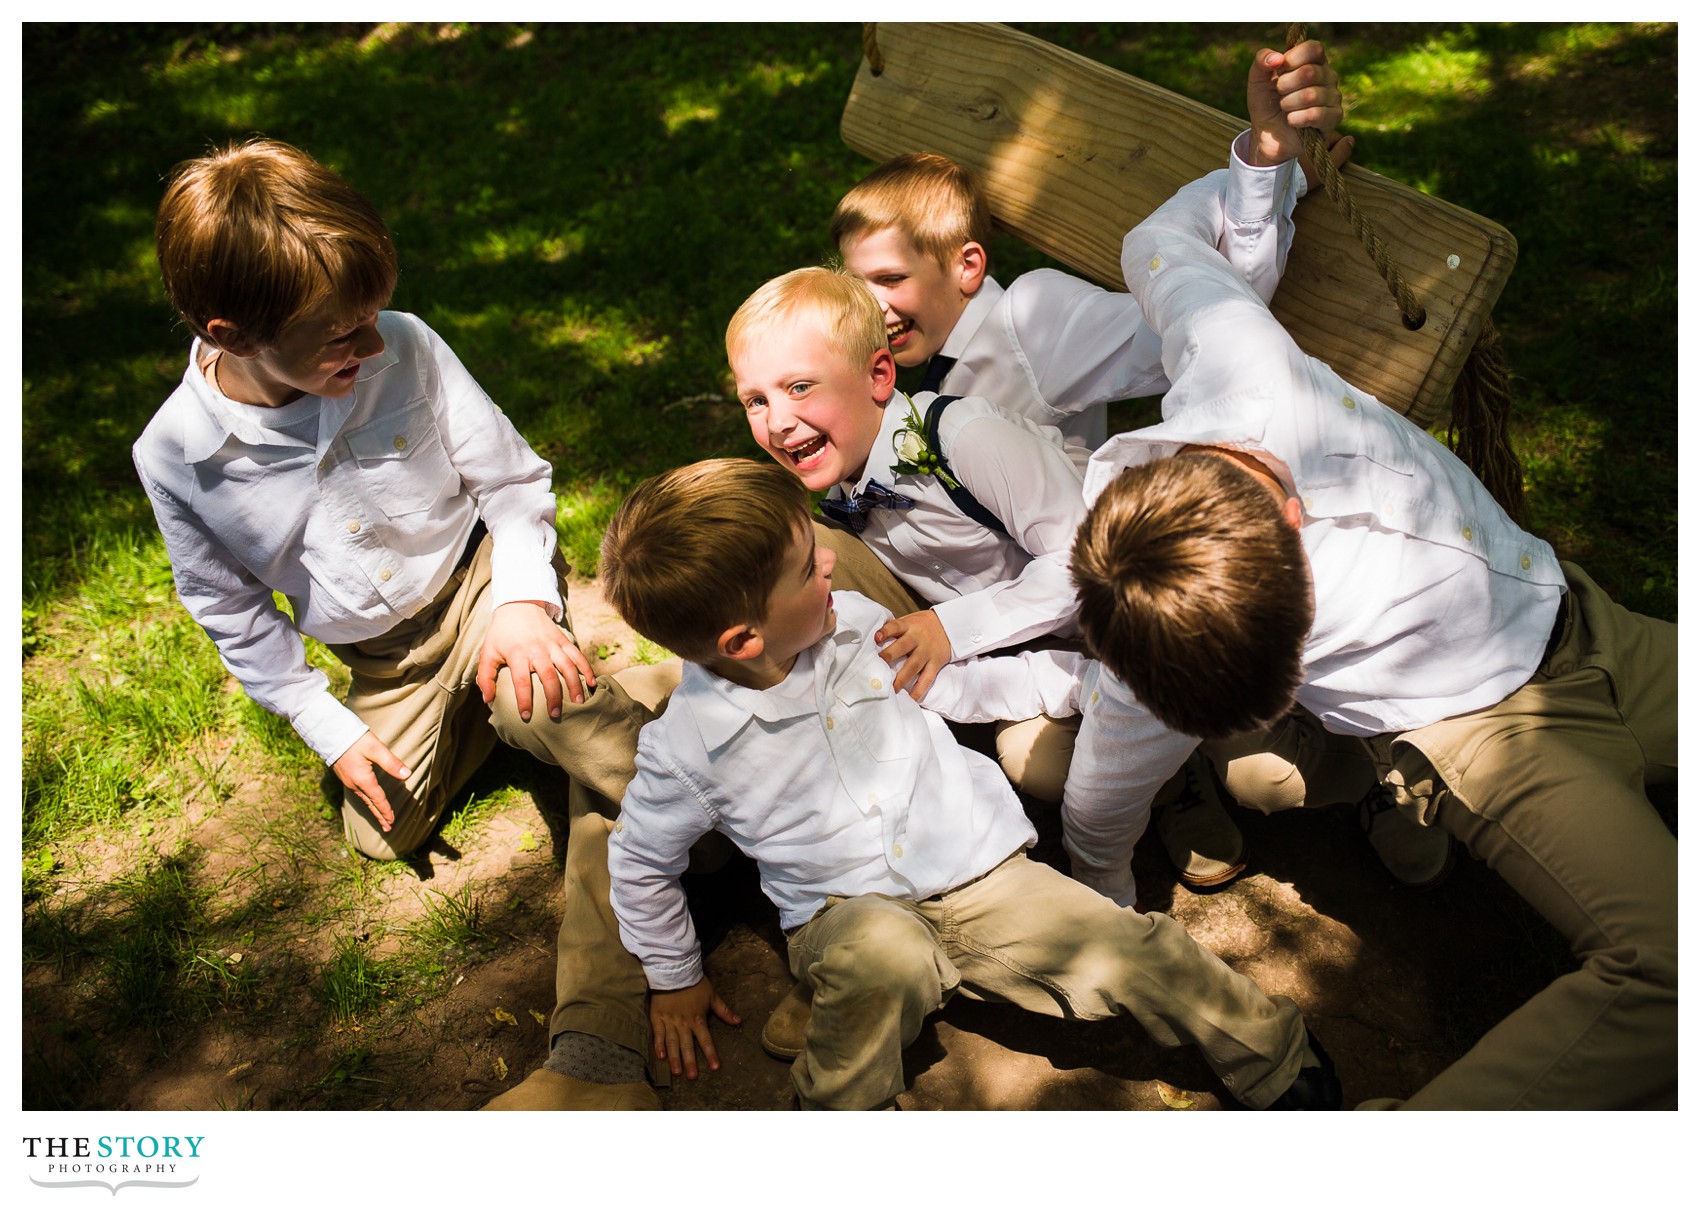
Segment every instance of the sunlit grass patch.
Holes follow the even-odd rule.
[[[345,934],[336,938],[334,956],[321,972],[320,994],[327,1013],[334,1023],[349,1023],[370,1015],[384,1004],[392,989],[401,978],[400,966],[394,960],[377,958],[367,940]]]

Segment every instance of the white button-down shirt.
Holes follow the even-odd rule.
[[[763,890],[779,909],[784,929],[806,922],[830,897],[878,893],[911,900],[926,899],[972,880],[1037,838],[1015,794],[993,760],[959,746],[940,716],[890,688],[890,674],[872,637],[889,613],[859,594],[835,592],[836,632],[804,652],[782,684],[760,691],[736,685],[690,662],[662,717],[643,728],[633,778],[609,842],[611,898],[625,946],[641,961],[653,989],[678,989],[694,984],[702,975],[699,946],[678,880],[692,843],[710,830],[720,830],[757,863]],[[967,662],[942,669],[926,704],[966,722],[1073,713],[1085,660],[1077,654],[1049,651]]]
[[[1160,394],[1169,386],[1161,364],[1159,338],[1149,329],[1133,295],[1109,291],[1057,270],[1042,269],[1019,276],[1005,289],[988,276],[955,325],[939,353],[958,360],[941,382],[943,394],[985,396],[1007,411],[1062,430],[1093,448],[1105,440],[1105,403]],[[1293,240],[1292,209],[1304,192],[1304,177],[1291,160],[1272,167],[1251,167],[1242,157],[1247,136],[1243,133],[1230,149],[1229,166],[1184,187],[1170,204],[1194,208],[1201,223],[1214,229],[1217,250],[1264,300],[1273,296]]]
[[[1164,367],[1171,382],[1160,424],[1113,438],[1091,457],[1084,492],[1089,502],[1123,469],[1197,444],[1236,448],[1264,457],[1302,505],[1301,539],[1309,560],[1317,614],[1303,651],[1304,679],[1297,698],[1333,732],[1363,736],[1403,731],[1498,702],[1527,681],[1541,659],[1565,581],[1550,546],[1517,527],[1461,462],[1433,438],[1299,349],[1259,296],[1226,267],[1197,215],[1171,203],[1160,209],[1124,240],[1123,273],[1162,342]],[[1126,757],[1128,745],[1152,733],[1150,714],[1106,668],[1091,687],[1064,802],[1065,841],[1086,881],[1118,899],[1132,893],[1126,867],[1146,816],[1129,810],[1130,790],[1150,775],[1149,764]]]
[[[923,418],[935,395],[924,391],[911,400],[894,392],[860,479],[834,487],[830,495],[843,499],[876,480],[917,502],[910,510],[873,509],[861,537],[868,547],[919,596],[931,602],[958,660],[1046,634],[1073,634],[1077,600],[1067,566],[1070,545],[1085,512],[1080,476],[1090,452],[1078,442],[1065,442],[1058,431],[1009,414],[992,401],[968,396],[948,404],[940,425],[940,444],[955,479],[1006,526],[1003,536],[963,514],[936,476],[895,474],[895,444],[912,409]]]
[[[384,311],[377,321],[387,349],[361,366],[355,387],[345,398],[307,398],[275,411],[239,404],[219,395],[200,370],[201,343],[194,342],[182,383],[156,414],[132,451],[167,545],[181,601],[217,645],[224,662],[258,704],[288,719],[311,748],[333,763],[367,728],[330,693],[326,677],[306,663],[301,633],[329,643],[357,642],[379,636],[430,602],[447,582],[479,516],[483,516],[493,540],[493,602],[541,600],[560,618],[561,604],[550,562],[556,543],[551,473],[438,336],[414,315]],[[274,427],[317,408],[316,440],[302,440]],[[294,622],[273,602],[274,591],[288,599]]]

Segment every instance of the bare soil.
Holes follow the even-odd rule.
[[[302,793],[271,775],[242,779],[238,761],[222,796],[210,792],[145,838],[94,835],[67,864],[55,895],[26,911],[23,1066],[25,1108],[194,1109],[474,1109],[542,1062],[553,987],[566,795],[559,773],[504,751],[480,775],[480,783],[523,787],[475,830],[463,853],[440,839],[411,868],[374,872],[343,853],[339,828],[328,810],[304,828],[283,825],[277,797]],[[1344,808],[1265,817],[1236,811],[1250,848],[1248,873],[1227,887],[1202,895],[1182,887],[1151,837],[1141,844],[1134,867],[1147,908],[1167,913],[1267,992],[1293,996],[1336,1061],[1348,1102],[1410,1094],[1462,1053],[1496,1021],[1571,964],[1562,940],[1487,869],[1464,856],[1447,884],[1423,893],[1399,887],[1384,873]],[[958,997],[931,1019],[907,1055],[904,1109],[1222,1109],[1236,1107],[1194,1051],[1159,1047],[1125,1023],[1074,1024]],[[114,1029],[101,1011],[102,990],[85,962],[49,959],[29,940],[48,918],[88,933],[103,914],[91,891],[145,850],[183,865],[198,885],[216,888],[211,917],[247,926],[220,951],[257,979],[252,999],[196,1021]],[[752,866],[742,861],[688,884],[714,984],[745,1020],[739,1029],[716,1025],[722,1069],[662,1092],[668,1109],[787,1109],[792,1099],[787,1063],[769,1058],[758,1045],[761,1024],[789,987],[776,915],[759,892]],[[380,956],[399,947],[433,894],[472,892],[489,942],[446,958],[436,982],[394,993],[384,1009],[336,1026],[319,988],[337,935],[366,932]],[[598,671],[621,668],[636,643],[588,584],[573,588],[579,631],[606,648]],[[1056,806],[1027,803],[1042,838],[1035,856],[1065,869]],[[1657,800],[1674,829],[1674,790]]]

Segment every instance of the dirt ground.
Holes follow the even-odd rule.
[[[558,775],[515,754],[501,754],[481,778],[516,781],[527,789],[481,826],[463,853],[438,840],[410,871],[384,877],[331,917],[322,903],[347,861],[333,823],[281,849],[265,826],[266,785],[242,786],[216,802],[192,805],[178,827],[147,839],[160,854],[190,852],[193,877],[256,900],[279,921],[281,939],[238,959],[260,974],[266,993],[254,1008],[165,1031],[100,1032],[87,1010],[93,991],[76,968],[26,962],[24,973],[24,1106],[130,1109],[477,1108],[543,1061],[553,985],[566,795]],[[1382,870],[1344,808],[1265,817],[1235,810],[1250,847],[1248,873],[1225,888],[1201,896],[1180,885],[1152,837],[1141,844],[1134,865],[1147,908],[1166,913],[1267,992],[1293,996],[1337,1063],[1348,1105],[1373,1097],[1408,1095],[1457,1057],[1495,1022],[1571,964],[1561,939],[1487,869],[1464,856],[1447,884],[1423,893],[1397,886]],[[1129,1025],[1068,1023],[958,997],[931,1019],[907,1054],[903,1109],[1222,1109],[1236,1107],[1194,1051],[1158,1047]],[[740,860],[720,873],[688,881],[713,983],[744,1020],[739,1029],[716,1026],[722,1069],[662,1092],[669,1110],[787,1109],[792,1099],[787,1063],[769,1058],[758,1045],[761,1024],[789,987],[776,915],[757,889],[753,866]],[[403,926],[431,893],[477,893],[491,944],[451,960],[447,992],[423,991],[413,1004],[333,1029],[311,987],[338,930]],[[579,632],[608,647],[601,671],[620,667],[636,645],[588,584],[573,590]],[[1028,802],[1042,839],[1035,856],[1065,869],[1056,807]],[[1657,801],[1674,828],[1674,789]],[[91,870],[103,861],[100,842],[81,857]]]

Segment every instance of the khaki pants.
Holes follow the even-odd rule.
[[[902,1051],[919,1035],[924,1019],[958,991],[976,999],[1009,1002],[1048,1016],[1089,1021],[1127,1015],[1165,1047],[1193,1042],[1236,1099],[1264,1108],[1291,1085],[1300,1068],[1306,1028],[1292,1000],[1268,997],[1162,914],[1145,915],[1119,906],[1055,870],[1017,854],[977,880],[923,902],[874,895],[831,899],[810,921],[789,932],[792,974],[815,991],[804,1051],[793,1064],[793,1081],[805,1108],[868,1109],[889,1106],[903,1088]]]
[[[490,537],[485,537],[472,559],[460,568],[434,602],[380,638],[331,648],[353,674],[347,704],[413,772],[404,783],[378,772],[396,821],[386,834],[356,795],[344,795],[343,816],[347,840],[362,854],[382,860],[406,855],[430,838],[449,801],[490,754],[499,738],[563,769],[602,793],[618,797],[633,774],[637,732],[653,716],[630,696],[617,679],[603,679],[582,705],[563,700],[561,720],[553,722],[541,704],[541,684],[533,679],[533,720],[520,720],[506,668],[499,673],[497,699],[487,707],[474,680],[490,616]],[[557,553],[556,568],[565,602],[567,569]]]
[[[1567,937],[1581,967],[1551,983],[1487,1034],[1476,1046],[1403,1104],[1406,1108],[1674,1108],[1677,1100],[1677,842],[1646,797],[1644,785],[1676,778],[1677,626],[1635,614],[1613,603],[1577,566],[1564,564],[1569,586],[1558,643],[1529,683],[1494,707],[1377,741],[1382,778],[1407,815],[1445,827]]]
[[[1240,800],[1268,810],[1351,799],[1366,770],[1390,789],[1401,812],[1414,822],[1446,828],[1566,936],[1581,966],[1538,993],[1409,1100],[1365,1103],[1375,1108],[1640,1108],[1676,1105],[1677,980],[1676,841],[1646,798],[1644,785],[1676,778],[1676,625],[1631,613],[1612,602],[1579,567],[1566,563],[1567,592],[1556,644],[1528,684],[1490,708],[1367,741],[1323,737],[1313,716],[1283,723],[1264,754],[1244,744],[1214,747],[1212,757],[1228,757],[1229,786]]]

